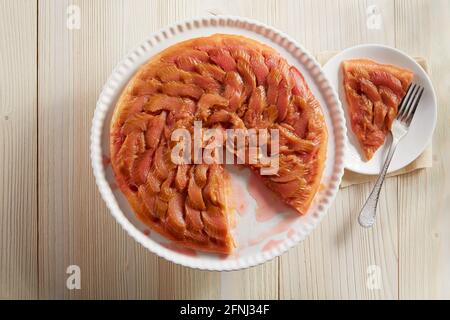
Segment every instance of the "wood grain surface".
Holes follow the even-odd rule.
[[[0,217],[0,299],[25,298],[56,299],[231,299],[383,299],[450,298],[450,59],[450,1],[444,0],[278,0],[179,0],[0,0]],[[438,123],[433,139],[433,168],[388,179],[381,193],[378,224],[370,230],[359,228],[357,214],[372,187],[371,183],[349,187],[340,191],[327,217],[307,239],[284,255],[263,265],[242,271],[224,273],[199,271],[178,266],[154,256],[126,234],[109,213],[96,187],[89,160],[89,131],[98,94],[113,68],[128,51],[153,32],[178,20],[213,14],[231,14],[253,18],[286,32],[313,53],[340,50],[360,43],[381,43],[396,47],[413,56],[422,56],[427,59],[438,99]],[[81,290],[67,290],[67,268],[77,264],[81,270]],[[79,9],[80,28],[71,28],[68,22]],[[379,285],[373,286],[373,274],[378,275]]]
[[[38,241],[37,214],[38,195],[37,190],[37,57],[37,9],[36,2],[16,1],[9,1],[1,0],[0,5],[0,157],[0,299],[25,298],[38,298],[38,258],[37,245]]]

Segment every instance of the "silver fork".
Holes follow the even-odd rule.
[[[372,226],[375,222],[376,212],[378,202],[381,189],[385,179],[387,171],[397,146],[399,142],[407,133],[424,90],[423,87],[414,84],[408,88],[407,92],[400,104],[398,114],[392,125],[390,132],[392,137],[392,143],[390,147],[385,161],[373,189],[360,212],[359,217],[359,221],[360,225],[367,228]]]

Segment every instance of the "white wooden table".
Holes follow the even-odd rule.
[[[256,0],[193,1],[139,0],[0,0],[0,298],[192,298],[260,298],[280,299],[303,298],[367,298],[371,299],[450,298],[450,12],[450,1],[392,0],[379,1],[335,0],[284,1]],[[375,42],[395,46],[414,56],[423,56],[428,60],[439,103],[438,123],[433,140],[433,168],[389,179],[382,192],[377,226],[369,231],[357,225],[357,214],[371,188],[371,183],[341,190],[327,217],[308,239],[276,260],[248,270],[228,273],[202,272],[181,267],[158,258],[139,245],[122,230],[109,213],[97,190],[90,165],[89,152],[89,129],[99,91],[113,68],[126,52],[151,33],[177,20],[207,14],[233,14],[254,18],[284,31],[315,53],[326,50],[338,50],[360,43]],[[78,265],[81,270],[81,290],[68,290],[66,286],[68,265]],[[79,29],[74,19],[78,8],[80,13]]]

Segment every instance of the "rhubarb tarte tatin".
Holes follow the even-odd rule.
[[[352,130],[358,139],[366,160],[370,160],[375,152],[384,142],[387,134],[391,128],[392,123],[396,116],[399,105],[413,79],[414,75],[411,71],[392,65],[381,64],[367,59],[357,59],[353,60],[344,61],[342,65],[343,70],[344,88],[348,105],[348,109]]]
[[[231,230],[231,210],[228,204],[229,183],[223,164],[189,163],[175,164],[171,157],[171,152],[175,143],[171,137],[175,129],[185,129],[192,133],[195,121],[201,121],[203,128],[228,129],[242,129],[244,133],[252,129],[263,129],[278,130],[279,141],[278,156],[278,171],[270,175],[261,175],[261,182],[300,214],[306,214],[320,183],[324,164],[327,142],[327,130],[320,105],[311,92],[302,75],[295,67],[291,66],[273,49],[256,41],[241,36],[217,34],[212,36],[185,41],[172,46],[153,57],[141,67],[125,88],[116,106],[111,124],[111,161],[117,182],[139,219],[164,236],[185,247],[219,253],[230,253],[234,246]],[[264,165],[250,163],[246,157],[244,164],[258,174]],[[268,148],[274,150],[270,143]]]

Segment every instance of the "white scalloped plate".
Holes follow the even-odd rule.
[[[117,66],[105,85],[98,100],[92,124],[91,139],[91,159],[96,181],[102,196],[112,214],[119,223],[133,238],[151,251],[168,260],[189,267],[211,270],[235,270],[249,267],[262,263],[282,254],[307,236],[319,223],[326,213],[337,192],[344,170],[344,154],[346,147],[346,130],[344,116],[337,95],[314,58],[301,46],[288,36],[270,27],[246,18],[227,16],[216,16],[185,21],[164,29],[154,34],[133,50]],[[231,256],[204,253],[183,249],[175,246],[155,232],[151,231],[136,218],[127,201],[116,185],[112,171],[108,163],[109,149],[109,133],[110,121],[116,101],[122,90],[141,64],[160,51],[181,41],[197,37],[210,35],[216,33],[239,34],[267,44],[275,49],[302,72],[313,93],[322,105],[329,133],[328,149],[321,190],[317,193],[308,213],[302,217],[281,206],[274,200],[257,202],[250,192],[258,193],[257,199],[265,199],[264,189],[257,188],[250,189],[248,172],[238,170],[234,167],[228,168],[233,178],[233,190],[239,194],[239,212],[236,216],[236,227],[233,232],[238,246]],[[263,206],[276,206],[267,212],[276,211],[276,215],[261,215]]]

